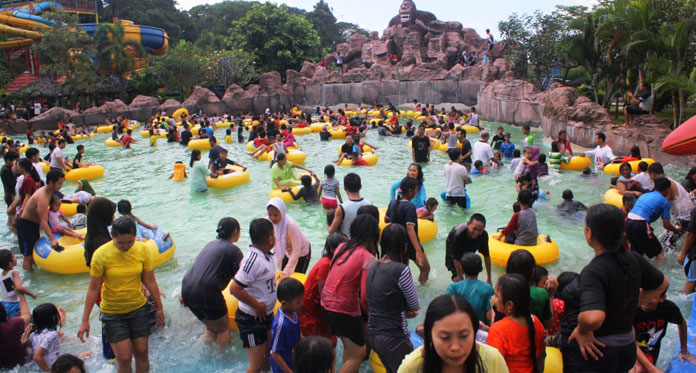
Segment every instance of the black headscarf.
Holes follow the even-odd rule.
[[[117,206],[113,201],[103,197],[96,197],[90,202],[87,217],[87,232],[84,244],[85,250],[85,258],[87,266],[90,266],[93,253],[101,246],[112,239],[108,230],[108,226],[111,225]]]

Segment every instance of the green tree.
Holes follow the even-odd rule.
[[[164,55],[155,59],[153,65],[154,73],[158,75],[160,81],[165,89],[178,92],[182,102],[184,98],[196,85],[204,85],[206,81],[207,69],[209,65],[207,58],[198,54],[192,43],[181,41],[175,45],[169,47],[169,51]]]
[[[41,31],[43,35],[41,41],[33,44],[31,49],[39,56],[41,63],[41,75],[56,79],[64,75],[67,79],[72,79],[77,75],[84,74],[92,70],[93,64],[90,56],[94,50],[92,41],[86,33],[80,31],[77,27],[77,16],[58,10],[50,13],[52,19],[56,21],[54,25]]]
[[[201,39],[206,31],[215,36],[226,36],[233,22],[243,18],[256,2],[235,0],[231,1],[224,1],[214,4],[208,4],[196,6],[190,9],[187,13],[189,14],[191,22],[195,30],[194,40]]]
[[[114,17],[132,21],[137,24],[162,28],[167,32],[172,44],[174,44],[180,39],[191,41],[195,40],[196,31],[190,17],[184,12],[179,11],[176,7],[177,2],[174,0],[102,0],[104,7],[100,14],[100,18],[101,22],[112,22]]]
[[[223,86],[226,90],[231,84],[236,84],[244,88],[253,81],[257,76],[255,72],[254,65],[250,57],[245,54],[242,50],[219,50],[207,54],[209,78],[209,83]]]
[[[320,38],[321,47],[324,53],[329,53],[334,51],[337,45],[347,40],[342,33],[336,18],[333,14],[331,9],[327,2],[320,0],[314,5],[313,11],[307,14],[307,18],[317,32]]]
[[[250,55],[260,72],[271,71],[278,71],[284,75],[287,69],[300,69],[304,61],[314,61],[319,59],[321,54],[319,36],[310,23],[304,17],[290,14],[284,5],[279,6],[269,3],[261,5],[255,4],[245,17],[235,22],[230,30],[230,44],[240,48]]]
[[[136,64],[136,60],[133,54],[144,57],[146,53],[139,42],[132,40],[125,40],[125,31],[122,23],[118,22],[113,24],[104,23],[99,25],[95,33],[98,67],[98,71],[105,76],[114,73],[121,75],[134,69]]]

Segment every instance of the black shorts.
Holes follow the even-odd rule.
[[[150,320],[150,305],[146,303],[144,306],[136,310],[123,314],[116,314],[102,313],[100,317],[103,324],[103,332],[108,343],[115,343],[130,339],[145,338],[149,336],[151,331]]]
[[[12,193],[8,193],[6,192],[4,196],[4,199],[7,206],[9,207],[12,203],[14,199],[14,194]]]
[[[310,244],[309,253],[308,255],[299,258],[295,268],[294,272],[301,273],[305,274],[307,272],[311,259],[311,246]],[[288,256],[285,256],[282,261],[281,267],[284,268],[287,264],[288,260]]]
[[[16,224],[18,240],[21,253],[25,256],[32,256],[34,247],[36,243],[40,237],[40,227],[39,223],[34,222],[20,218],[18,219]]]
[[[240,337],[243,343],[243,348],[250,348],[260,346],[267,342],[269,338],[268,333],[271,329],[274,316],[272,313],[266,316],[265,320],[263,321],[256,320],[255,316],[246,314],[238,309],[235,314],[235,321],[238,327]]]
[[[187,301],[187,297],[182,295],[184,303],[189,309],[199,320],[204,321],[204,320],[211,321],[217,320],[227,315],[228,311],[226,303],[222,294],[220,293],[215,293],[211,292],[204,297],[205,301],[203,302],[193,302]]]
[[[366,339],[366,332],[362,317],[358,316],[350,316],[346,314],[334,312],[322,309],[324,311],[326,319],[329,323],[334,334],[339,337],[343,337],[347,338],[359,346],[365,345]]]
[[[662,247],[657,237],[654,235],[653,230],[648,221],[644,220],[637,220],[627,219],[625,223],[625,232],[631,249],[643,255],[647,255],[649,258],[653,258],[662,252]]]
[[[569,343],[566,337],[562,336],[562,343],[561,348],[563,359],[563,372],[572,373],[587,373],[591,372],[612,373],[625,373],[632,369],[636,361],[636,347],[635,343],[619,347],[599,347],[603,354],[599,360],[589,359],[584,359],[576,341]]]
[[[466,200],[466,196],[447,196],[446,198],[448,202],[448,204],[452,205],[456,204],[460,207],[466,209],[467,207]]]
[[[638,115],[636,116],[649,114],[649,112],[644,110],[637,105],[628,105],[626,109],[629,114],[634,115]]]

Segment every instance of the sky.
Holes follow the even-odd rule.
[[[498,22],[507,18],[513,13],[523,14],[532,13],[537,9],[547,12],[553,11],[556,5],[584,5],[590,7],[598,0],[475,0],[414,0],[418,9],[431,12],[441,21],[457,21],[462,23],[465,27],[474,28],[480,35],[484,35],[486,28],[490,28],[495,37],[499,38],[497,27]],[[379,31],[380,35],[387,26],[390,19],[397,14],[402,0],[325,0],[333,10],[334,14],[339,21],[355,23],[370,31]],[[271,2],[278,4],[284,3],[290,6],[311,11],[318,0],[272,0]],[[178,9],[187,10],[196,5],[209,4],[220,2],[219,0],[178,0]]]

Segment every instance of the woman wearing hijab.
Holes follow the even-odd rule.
[[[276,242],[274,248],[274,252],[278,260],[277,264],[279,269],[283,271],[282,278],[290,276],[293,272],[306,273],[311,257],[311,246],[305,235],[300,229],[298,225],[294,219],[286,214],[286,207],[284,202],[281,198],[275,197],[270,200],[267,205],[268,219],[273,223]]]
[[[99,247],[111,240],[111,236],[107,227],[112,223],[117,206],[115,203],[104,197],[96,197],[91,201],[87,215],[87,232],[84,243],[86,266],[90,266],[92,256]]]

